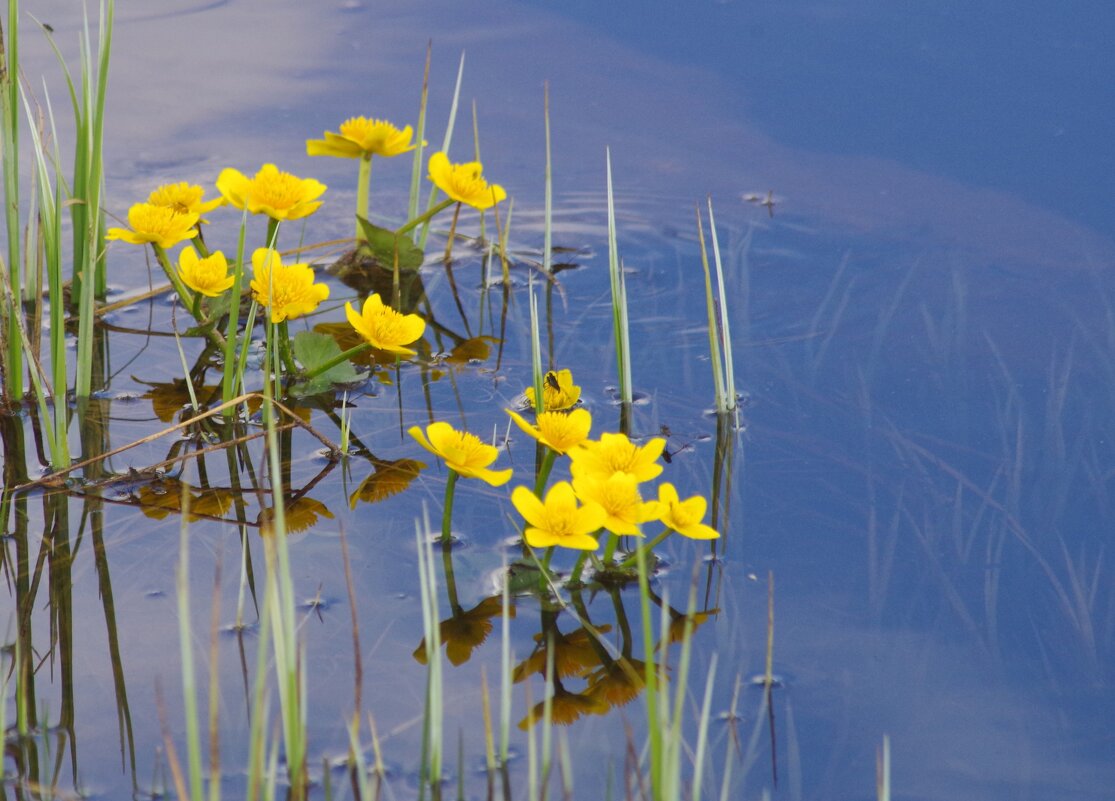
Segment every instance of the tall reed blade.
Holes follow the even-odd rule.
[[[618,252],[610,149],[606,149],[607,177],[607,200],[609,263],[613,316],[614,335],[617,357],[617,368],[621,402],[628,409],[632,402],[632,393],[630,363],[630,349],[628,328],[628,313],[625,283],[622,267]]]
[[[717,280],[719,303],[719,331],[724,363],[723,367],[725,384],[722,405],[722,411],[736,411],[737,395],[735,383],[729,317],[721,256],[711,198],[709,198],[707,204],[708,208],[710,232]]]
[[[5,220],[7,236],[7,262],[9,287],[5,295],[11,299],[4,309],[4,336],[6,345],[0,359],[0,366],[4,374],[4,393],[10,398],[20,398],[23,393],[23,362],[19,327],[23,296],[23,285],[21,272],[19,204],[19,87],[18,30],[19,0],[8,0],[7,39],[0,26],[0,91],[4,97],[0,101],[0,159],[3,165]]]

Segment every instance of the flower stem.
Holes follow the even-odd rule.
[[[438,213],[447,208],[455,202],[453,199],[449,198],[436,205],[421,215],[407,222],[395,232],[396,236],[400,236],[408,232],[419,225],[429,220]]]
[[[584,550],[580,554],[571,573],[568,584],[572,585],[576,585],[580,583],[581,579],[581,574],[590,551]]]
[[[608,541],[605,547],[605,551],[603,557],[603,561],[605,565],[609,565],[611,562],[619,542],[619,536],[610,532]]]
[[[307,379],[311,379],[326,372],[333,367],[372,347],[369,343],[365,342],[357,345],[335,356],[326,362],[307,372],[304,377]]]
[[[370,185],[372,154],[368,153],[361,157],[359,165],[356,206],[356,214],[358,218],[369,219]],[[359,220],[357,220],[355,237],[358,242],[366,241]]]
[[[197,251],[201,258],[208,258],[211,254],[202,237],[199,228],[199,234],[190,241]]]
[[[462,204],[458,202],[455,208],[450,230],[447,241],[444,257],[444,261],[448,264],[451,260],[451,256],[455,235],[456,228]]]
[[[541,498],[543,489],[544,489],[554,463],[556,455],[555,451],[547,446],[537,477],[534,492],[537,497]]]
[[[268,218],[268,225],[265,243],[265,247],[271,249],[276,249],[278,231],[280,224],[280,220],[272,218]]]
[[[448,546],[451,541],[451,525],[452,509],[455,485],[458,475],[456,471],[449,469],[446,486],[442,526],[442,544]]]
[[[667,528],[658,535],[650,542],[640,546],[640,550],[642,550],[646,553],[651,553],[669,534],[671,530]],[[633,553],[617,565],[621,569],[628,569],[637,562],[638,557],[638,553]]]
[[[277,331],[279,339],[279,352],[283,365],[283,369],[289,376],[293,376],[297,374],[297,367],[291,349],[287,321],[284,320],[278,324]]]

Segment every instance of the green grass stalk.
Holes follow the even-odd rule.
[[[723,363],[719,341],[719,326],[714,292],[701,212],[698,205],[696,212],[699,248],[705,282],[705,288],[710,358],[713,372],[714,400],[717,411],[721,413],[726,411],[726,395],[723,373]]]
[[[877,751],[877,762],[876,773],[877,795],[878,801],[890,801],[891,778],[890,763],[890,745],[889,736],[884,734],[881,745]]]
[[[233,281],[228,324],[223,352],[222,401],[226,403],[238,395],[243,382],[243,365],[241,360],[236,357],[237,336],[239,328],[240,299],[243,285],[245,245],[248,213],[247,204],[245,204],[239,230],[236,258],[233,267]],[[245,356],[252,329],[253,317],[246,329],[241,351]],[[224,414],[231,418],[235,411],[230,405]]]
[[[628,313],[625,281],[618,251],[610,148],[606,152],[607,176],[607,202],[609,265],[613,314],[613,325],[617,359],[617,370],[621,401],[624,406],[629,408],[632,402]]]
[[[6,347],[1,360],[5,378],[5,394],[17,400],[23,393],[23,362],[19,326],[22,309],[23,292],[21,271],[19,203],[19,74],[19,0],[8,0],[7,41],[0,29],[0,91],[4,95],[0,105],[0,158],[3,164],[3,173],[6,229],[7,233],[8,291],[6,295],[12,299],[5,311]]]
[[[22,98],[32,140],[34,165],[39,197],[38,214],[32,208],[32,222],[37,219],[40,226],[42,249],[42,270],[46,271],[50,311],[50,372],[53,391],[64,399],[68,380],[65,335],[65,309],[63,301],[61,239],[61,199],[60,180],[51,181],[52,170],[57,179],[59,161],[52,112],[50,116],[51,137],[56,144],[52,156],[48,157],[44,142],[45,124],[41,114],[34,116],[25,93]],[[51,459],[55,469],[69,466],[70,458],[67,440],[67,406],[56,399],[53,411],[53,436],[51,440]],[[38,252],[38,246],[28,248],[27,253]],[[50,111],[49,95],[45,100]],[[41,390],[36,389],[36,395],[42,395]]]
[[[419,559],[419,571],[423,626],[428,665],[426,699],[423,727],[423,739],[419,798],[423,799],[427,785],[432,789],[441,779],[443,731],[443,689],[440,646],[440,630],[436,574],[431,544],[429,540],[429,522],[424,512],[423,519],[416,522],[416,543]]]
[[[552,273],[552,166],[549,83],[547,80],[543,85],[544,91],[545,162],[544,191],[543,270],[549,277]]]
[[[204,794],[202,772],[201,749],[192,640],[189,592],[189,551],[188,520],[189,492],[183,489],[182,500],[176,592],[179,616],[179,634],[184,710],[186,730],[190,801],[202,801]]]
[[[412,161],[412,167],[408,206],[408,219],[415,219],[418,215],[420,189],[424,164],[426,115],[428,102],[429,78],[432,50],[432,40],[427,46],[419,110],[416,126],[416,145]],[[417,243],[418,237],[417,232],[412,235],[412,241]]]
[[[453,97],[441,151],[448,154],[451,144],[459,102],[465,59],[465,54],[462,50],[459,64]],[[424,251],[429,233],[428,217],[420,230],[417,241],[419,247]],[[427,202],[427,213],[434,207],[438,191],[436,187],[432,187]]]
[[[477,162],[482,162],[480,148],[480,144],[478,118],[477,104],[474,98],[472,104],[472,115],[474,150],[474,160]],[[481,242],[487,243],[486,226],[486,213],[482,209],[479,214],[480,238]]]
[[[719,296],[719,315],[720,325],[719,330],[723,353],[724,365],[724,411],[735,411],[737,404],[737,393],[735,384],[731,336],[723,270],[711,198],[708,198],[709,224]]]
[[[544,374],[541,357],[541,347],[539,319],[537,304],[537,298],[534,292],[534,284],[532,275],[529,286],[532,373],[535,402],[534,406],[536,416],[546,411],[545,405],[544,386]]]

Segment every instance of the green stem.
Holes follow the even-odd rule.
[[[372,347],[370,343],[365,342],[357,345],[335,356],[323,364],[316,367],[305,374],[305,379],[311,379],[326,372],[333,367]]]
[[[156,258],[182,302],[188,308],[193,309],[195,304],[195,299],[193,293],[185,286],[177,272],[170,264],[166,251],[158,244],[152,243]]]
[[[243,213],[239,232],[236,259],[234,265],[234,281],[231,290],[231,301],[224,353],[224,370],[222,378],[222,400],[227,403],[235,396],[238,384],[242,383],[242,370],[238,368],[238,361],[236,357],[237,336],[239,328],[240,306],[244,271],[243,269],[246,233],[247,209]],[[232,406],[226,409],[225,415],[230,418],[236,413]],[[250,331],[246,329],[244,351],[247,351],[247,341],[250,337]]]
[[[211,254],[200,233],[200,227],[199,230],[199,234],[192,239],[191,241],[196,250],[201,258],[207,258],[211,256]]]
[[[272,218],[269,218],[265,243],[265,247],[272,249],[276,249],[277,243],[277,235],[280,224],[280,220]]]
[[[278,324],[279,350],[280,355],[283,365],[283,369],[288,375],[292,377],[296,375],[298,371],[291,349],[288,328],[288,322],[285,320]]]
[[[547,446],[538,474],[534,491],[535,495],[540,498],[542,497],[542,492],[545,487],[556,457],[556,452]]]
[[[618,546],[619,540],[618,535],[610,532],[608,541],[605,547],[605,551],[602,560],[605,565],[610,565],[615,552]]]
[[[452,509],[455,483],[458,477],[458,473],[450,468],[446,485],[444,507],[442,525],[442,544],[448,546],[451,541],[451,525]]]
[[[551,546],[547,548],[541,564],[544,571],[548,573],[549,571],[550,564],[553,554],[556,549],[556,546]]]
[[[359,166],[356,205],[356,217],[369,221],[370,185],[372,154],[368,153],[361,157]],[[366,241],[359,219],[356,223],[356,238],[357,242]]]
[[[450,198],[449,198],[436,205],[421,215],[410,220],[401,227],[395,231],[396,236],[400,236],[408,232],[419,225],[429,220],[438,213],[456,202]]]
[[[583,569],[590,552],[584,549],[580,554],[570,575],[569,584],[576,585],[580,583]]]
[[[671,529],[666,528],[650,542],[640,546],[640,550],[642,550],[646,553],[650,553],[670,534]],[[633,553],[621,562],[618,566],[621,569],[627,569],[636,563],[638,557],[637,553]]]

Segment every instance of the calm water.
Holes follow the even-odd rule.
[[[557,244],[575,250],[551,306],[554,363],[573,368],[600,430],[616,427],[604,209],[604,147],[611,146],[632,314],[636,434],[672,433],[666,476],[686,494],[710,492],[718,465],[694,207],[712,194],[726,262],[746,431],[730,436],[730,484],[722,494],[722,558],[706,563],[706,546],[670,541],[657,591],[681,609],[696,564],[701,608],[716,610],[696,633],[694,699],[716,654],[715,712],[727,715],[736,686],[764,669],[768,573],[775,580],[775,755],[756,691],[741,693],[738,725],[714,724],[712,750],[716,789],[726,754],[736,761],[734,798],[871,799],[876,746],[890,736],[896,798],[1110,799],[1113,785],[1115,594],[1110,558],[1115,420],[1115,216],[1109,199],[1115,114],[1110,88],[1112,11],[1099,3],[936,4],[899,10],[886,3],[646,3],[614,11],[592,2],[392,3],[230,2],[120,4],[106,146],[110,202],[118,213],[161,181],[211,182],[226,165],[252,173],[264,159],[329,184],[326,206],[307,225],[307,242],[347,236],[355,182],[352,163],[304,157],[303,141],[356,113],[414,120],[427,39],[433,39],[429,141],[440,143],[459,54],[466,51],[462,111],[452,152],[462,160],[472,152],[468,104],[475,97],[486,173],[516,198],[512,231],[522,281],[541,244],[543,167],[542,82],[551,82]],[[451,358],[434,370],[407,368],[392,386],[373,380],[349,399],[364,455],[333,466],[306,433],[292,433],[290,478],[306,529],[290,537],[305,614],[313,771],[346,753],[343,719],[353,711],[352,638],[339,535],[344,530],[351,555],[363,660],[363,708],[376,716],[397,798],[414,796],[425,672],[412,655],[422,638],[413,525],[424,504],[438,513],[445,473],[433,465],[397,496],[349,504],[361,482],[391,459],[428,459],[401,431],[434,415],[485,435],[506,425],[504,412],[529,380],[527,304],[521,280],[507,313],[505,343],[474,364],[451,356],[465,339],[499,335],[500,293],[482,294],[479,259],[464,253],[457,270],[464,320],[440,267],[422,274],[440,330],[430,348]],[[29,615],[43,728],[40,769],[66,787],[106,799],[159,790],[162,738],[154,699],[161,684],[171,737],[183,742],[174,576],[180,516],[158,506],[177,485],[137,479],[60,502],[36,493],[4,523],[6,589],[0,609],[12,643],[17,596]],[[123,445],[165,425],[186,399],[160,390],[181,374],[171,339],[111,332],[108,388],[73,441],[87,451]],[[463,483],[455,526],[465,543],[451,553],[459,613],[482,619],[513,529],[506,492]],[[468,794],[483,797],[480,675],[498,676],[498,617],[495,632],[446,672],[448,752],[462,730]],[[201,518],[189,530],[196,648],[206,648],[215,565],[221,564],[221,626],[236,621],[239,529]],[[255,645],[252,630],[221,637],[222,752],[230,798],[241,792]],[[640,700],[605,715],[587,715],[567,729],[582,798],[624,763],[624,721],[645,729]],[[642,653],[633,592],[581,598],[616,650]],[[566,615],[554,622],[528,597],[518,599],[510,636],[519,661],[546,625],[571,636],[579,625]],[[401,220],[410,163],[376,162],[372,215]],[[143,256],[114,246],[111,283],[123,295],[148,284]],[[169,306],[159,303],[114,314],[113,326],[158,334],[170,328]],[[109,472],[144,469],[185,446],[162,440],[111,459]],[[181,475],[193,485],[230,490],[229,463],[219,452]],[[70,2],[26,3],[72,47],[77,29]],[[55,74],[48,51],[27,26],[27,74]],[[258,570],[257,498],[247,492],[242,513]],[[534,454],[520,436],[501,460],[526,474]],[[311,422],[332,439],[338,429],[320,403]],[[234,215],[222,214],[211,237],[232,243]],[[515,690],[513,725],[529,711],[521,684]],[[743,195],[775,195],[773,215]],[[5,779],[32,775],[9,757]],[[521,792],[526,759],[510,766]],[[334,301],[354,295],[333,279]],[[256,444],[243,461],[262,466]]]

